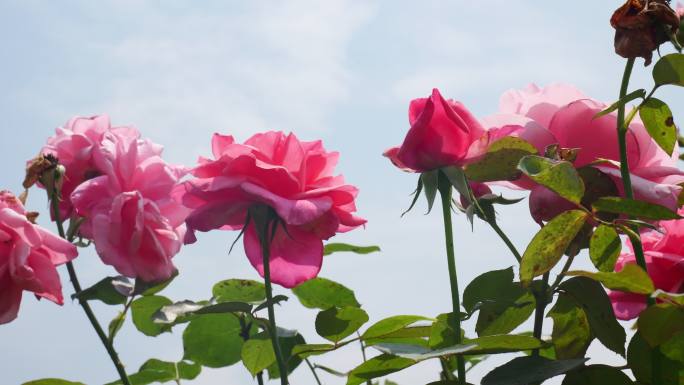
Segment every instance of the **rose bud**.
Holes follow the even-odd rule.
[[[645,65],[650,65],[652,57],[652,52],[662,44],[668,41],[677,33],[680,22],[680,17],[670,6],[668,0],[628,0],[625,4],[615,11],[610,20],[612,26],[616,29],[615,40],[615,50],[617,54],[625,58],[632,58],[641,57],[645,59]]]

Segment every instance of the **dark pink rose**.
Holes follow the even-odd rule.
[[[63,304],[62,288],[59,276],[55,267],[74,259],[77,255],[76,247],[68,242],[54,235],[45,229],[32,223],[27,217],[27,213],[19,200],[9,192],[0,190],[0,324],[8,323],[17,317],[23,291],[33,292],[37,297],[45,298],[58,304]]]
[[[60,215],[62,219],[68,219],[72,214],[73,208],[69,197],[76,187],[85,181],[93,178],[102,174],[95,163],[94,158],[95,151],[99,146],[105,133],[113,131],[120,134],[138,138],[139,134],[135,128],[129,127],[111,127],[108,115],[101,115],[92,117],[75,117],[69,120],[64,126],[56,129],[56,134],[48,139],[47,144],[41,149],[41,154],[49,154],[55,156],[60,164],[64,166],[66,171],[61,193],[62,197],[60,204]]]
[[[492,194],[492,190],[488,185],[484,183],[474,182],[469,182],[473,194],[476,199],[481,197],[485,195]],[[462,195],[459,196],[460,202],[462,207],[466,208],[470,206],[470,202]]]
[[[97,251],[103,262],[114,267],[120,274],[149,281],[160,281],[168,278],[176,271],[171,259],[180,251],[185,233],[184,221],[189,211],[180,203],[181,186],[178,181],[185,174],[185,169],[167,164],[161,157],[162,147],[149,141],[119,132],[106,132],[93,153],[93,163],[101,175],[83,182],[75,189],[70,198],[78,215],[86,218],[80,229],[82,235],[93,240]]]
[[[458,101],[444,99],[436,88],[430,97],[413,100],[410,104],[409,113],[409,121],[411,126],[401,146],[388,149],[384,154],[399,168],[411,172],[424,172],[447,166],[463,166],[479,157],[483,152],[470,149],[473,144],[480,139],[485,132],[478,120]]]
[[[365,223],[364,219],[354,216],[357,188],[345,183],[343,176],[333,174],[339,155],[337,152],[327,152],[320,141],[302,142],[293,134],[286,135],[281,132],[268,132],[252,136],[243,144],[235,143],[233,137],[215,134],[212,140],[213,159],[200,159],[199,164],[192,172],[197,178],[186,182],[183,203],[193,210],[187,220],[188,230],[186,243],[196,242],[194,231],[208,231],[216,229],[239,230],[245,226],[249,208],[266,206],[272,208],[285,225],[278,226],[270,248],[271,281],[289,288],[317,276],[322,264],[323,242],[339,232],[346,232]],[[253,221],[250,222],[244,234],[244,245],[248,259],[263,277],[262,251]]]
[[[593,166],[611,177],[622,194],[622,184],[619,166],[620,157],[616,129],[617,121],[616,114],[612,113],[596,119],[596,114],[607,107],[605,104],[585,97],[575,87],[564,85],[553,85],[545,88],[530,86],[525,91],[509,91],[502,96],[500,109],[501,113],[483,120],[489,130],[497,131],[505,127],[513,135],[518,136],[532,143],[542,155],[548,145],[557,144],[562,148],[576,148],[580,150],[574,163],[576,167]],[[674,210],[678,207],[678,197],[682,190],[679,184],[684,183],[684,173],[677,168],[677,153],[666,154],[649,135],[641,121],[636,117],[628,129],[627,140],[628,160],[632,177],[632,185],[636,198],[668,207]],[[536,185],[526,177],[512,183],[519,188],[533,189]],[[595,164],[600,158],[610,161]]]
[[[649,231],[642,233],[642,240],[648,272],[656,288],[671,293],[684,293],[684,220],[661,221],[660,224],[662,233],[655,231]],[[646,296],[638,294],[612,291],[609,294],[616,315],[619,319],[626,320],[636,318],[646,307]],[[628,239],[629,251],[621,254],[616,265],[616,271],[620,271],[627,263],[637,263],[632,246]],[[681,209],[680,215],[684,213]]]

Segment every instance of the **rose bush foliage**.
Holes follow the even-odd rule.
[[[619,101],[609,104],[591,98],[573,86],[559,83],[505,91],[494,115],[478,118],[460,102],[445,98],[439,90],[410,102],[407,132],[401,145],[383,152],[394,166],[419,178],[409,212],[424,193],[429,209],[441,198],[450,291],[443,294],[453,311],[437,315],[398,315],[371,322],[352,289],[318,275],[325,255],[340,252],[366,254],[379,251],[378,246],[358,246],[330,241],[336,234],[362,227],[367,222],[355,214],[358,188],[334,172],[340,154],[326,150],[321,141],[302,141],[293,133],[271,131],[255,134],[240,144],[231,135],[213,134],[210,158],[201,157],[193,167],[173,165],[162,159],[162,149],[131,126],[112,126],[108,116],[74,117],[49,138],[35,159],[28,161],[25,189],[36,185],[47,193],[57,235],[34,223],[38,214],[27,210],[28,189],[18,196],[0,191],[0,325],[16,319],[24,290],[61,305],[64,294],[56,267],[66,263],[74,293],[110,357],[119,377],[112,384],[146,384],[194,380],[204,367],[221,368],[241,362],[259,384],[273,378],[285,385],[291,372],[307,366],[318,384],[325,375],[343,376],[349,385],[378,383],[376,379],[428,360],[439,360],[439,372],[424,381],[441,385],[473,383],[466,372],[492,354],[519,353],[513,360],[494,368],[480,380],[482,384],[538,384],[562,374],[564,384],[684,384],[684,342],[684,172],[678,168],[677,129],[669,106],[653,96],[663,86],[684,86],[684,54],[663,55],[653,66],[654,88],[629,91],[628,82],[636,57],[651,62],[654,51],[669,41],[681,52],[683,6],[671,7],[668,1],[629,0],[613,14],[616,53],[628,59]],[[197,232],[237,230],[247,258],[264,281],[233,278],[216,283],[205,299],[174,301],[159,294],[179,274],[172,261],[183,246],[202,241]],[[471,223],[478,218],[492,227],[516,260],[516,266],[481,273],[463,289],[458,286],[454,254],[462,252],[452,238],[452,213],[460,210]],[[150,359],[136,371],[122,365],[115,348],[115,337],[128,316],[140,332],[151,337],[182,327],[183,356],[173,362]],[[497,224],[497,206],[519,203],[501,196],[507,189],[529,190],[529,216],[541,226],[522,253]],[[275,307],[289,298],[271,293],[273,282],[287,289],[307,308],[317,309],[315,338],[275,323]],[[101,260],[118,273],[83,289],[71,260],[92,243]],[[337,369],[318,364],[316,355],[329,354],[351,343],[361,343],[362,360]],[[624,358],[625,365],[616,367],[588,362],[587,348],[595,340]],[[93,300],[122,308],[105,332],[89,304]],[[592,262],[593,271],[573,271],[573,262],[582,257]],[[73,382],[45,378],[28,384],[57,385]],[[461,329],[461,320],[476,319],[474,333]],[[544,319],[554,324],[550,335],[542,335]],[[432,245],[435,240],[415,240]]]

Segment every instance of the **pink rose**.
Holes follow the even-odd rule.
[[[59,276],[55,267],[74,259],[77,255],[77,250],[75,246],[51,233],[45,229],[32,223],[26,218],[27,213],[19,200],[9,192],[0,190],[0,324],[8,323],[17,317],[23,291],[31,291],[38,297],[45,298],[58,304],[63,304],[62,288]]]
[[[642,240],[648,272],[656,288],[670,293],[684,293],[684,220],[660,221],[662,233],[653,230],[642,233]],[[612,291],[608,293],[616,315],[619,319],[626,320],[636,318],[646,307],[646,296],[638,294]],[[620,271],[627,263],[637,263],[632,246],[628,239],[629,251],[621,254],[616,265],[616,271]],[[684,210],[679,210],[680,215],[684,214]]]
[[[409,121],[411,126],[401,146],[388,149],[384,154],[398,167],[406,171],[415,172],[424,172],[447,166],[463,166],[474,160],[483,153],[478,146],[477,151],[470,147],[481,138],[485,131],[475,117],[459,102],[444,99],[437,89],[433,89],[431,97],[412,100],[409,109]]]
[[[678,2],[676,7],[675,11],[680,18],[680,19],[684,19],[684,4],[683,4],[680,2]]]
[[[70,198],[78,215],[86,218],[80,229],[82,235],[93,240],[97,251],[103,262],[114,267],[120,274],[152,282],[167,279],[176,271],[171,260],[180,250],[185,233],[184,221],[188,212],[177,197],[181,190],[179,179],[186,173],[184,169],[167,164],[161,157],[162,147],[149,141],[119,132],[106,132],[93,154],[95,167],[102,175],[85,181],[76,188]]]
[[[473,196],[477,199],[488,194],[492,194],[492,190],[488,185],[484,183],[474,182],[469,182]],[[462,195],[459,195],[460,205],[465,208],[469,207],[471,203],[470,203],[468,199]]]
[[[523,91],[508,91],[501,98],[500,114],[485,119],[485,123],[489,130],[497,131],[505,128],[512,135],[519,136],[533,144],[541,154],[549,144],[557,144],[563,148],[576,148],[580,150],[574,163],[576,167],[588,166],[600,159],[607,159],[614,163],[603,163],[593,166],[612,178],[621,194],[622,184],[619,168],[615,163],[620,161],[616,129],[617,121],[616,114],[612,113],[596,119],[596,114],[607,107],[605,104],[585,97],[575,87],[564,85],[553,85],[542,89],[532,85]],[[678,207],[678,197],[682,190],[679,184],[684,182],[684,173],[676,167],[677,153],[666,154],[649,135],[642,123],[637,116],[631,124],[627,136],[628,160],[632,177],[632,182],[635,198],[666,206],[674,210]],[[519,188],[531,189],[537,186],[526,177],[512,183]],[[511,126],[518,128],[511,131]]]
[[[111,127],[109,117],[105,115],[91,117],[75,117],[69,120],[64,127],[56,128],[56,135],[50,137],[41,151],[42,154],[50,154],[56,157],[61,165],[65,166],[66,172],[61,192],[62,198],[60,202],[60,215],[62,219],[68,219],[72,214],[73,208],[69,197],[76,187],[85,181],[93,178],[102,174],[95,163],[94,158],[95,149],[99,146],[104,134],[111,131],[138,138],[139,134],[136,129],[129,127]]]
[[[208,231],[216,229],[241,230],[247,222],[248,209],[263,206],[271,208],[283,222],[283,226],[278,226],[270,247],[270,264],[272,281],[289,288],[317,276],[322,264],[323,242],[339,232],[346,232],[365,223],[364,219],[354,216],[357,188],[345,183],[343,176],[332,174],[339,156],[338,152],[327,152],[320,141],[302,142],[293,134],[286,135],[281,132],[267,132],[252,136],[243,144],[235,143],[233,137],[215,134],[212,139],[213,159],[200,159],[199,164],[192,172],[197,178],[186,182],[183,203],[193,210],[187,220],[188,230],[186,243],[195,242],[194,231]],[[250,221],[244,233],[244,246],[249,261],[263,277],[263,260],[261,246],[255,228],[254,221]]]

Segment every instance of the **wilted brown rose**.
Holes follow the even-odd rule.
[[[31,187],[38,182],[43,175],[46,171],[53,170],[58,164],[58,160],[51,155],[43,155],[41,154],[28,162],[26,169],[26,174],[25,178],[23,182],[23,187],[27,189]]]
[[[616,53],[625,58],[644,57],[646,66],[651,63],[652,52],[662,44],[670,40],[671,36],[677,33],[680,22],[678,14],[671,8],[668,0],[628,0],[625,4],[615,11],[611,19],[611,24],[616,30],[614,46]]]

